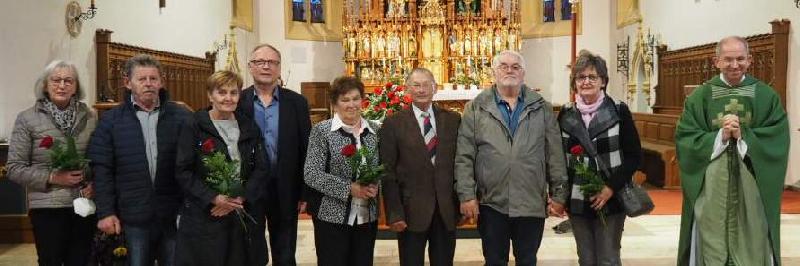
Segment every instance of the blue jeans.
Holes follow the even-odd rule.
[[[153,266],[157,260],[159,266],[170,266],[174,265],[176,232],[174,224],[167,226],[159,226],[156,221],[150,225],[136,226],[126,225],[123,229],[128,250],[128,260],[131,266]]]

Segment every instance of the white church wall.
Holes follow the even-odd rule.
[[[135,1],[113,0],[96,2],[98,13],[93,19],[84,22],[81,34],[75,38],[70,37],[66,30],[64,19],[66,6],[69,1],[63,0],[42,1],[8,1],[0,11],[0,39],[3,45],[0,54],[0,78],[3,82],[0,93],[0,138],[9,138],[16,114],[34,104],[33,84],[45,65],[52,60],[59,59],[73,61],[78,67],[80,81],[88,96],[84,101],[91,104],[95,101],[96,48],[94,44],[94,33],[97,28],[113,30],[112,41],[199,57],[204,57],[204,53],[209,50],[215,40],[221,40],[228,31],[231,11],[231,1],[199,0],[169,0],[165,9],[158,9],[158,1]],[[253,34],[238,30],[241,48],[254,41]],[[218,56],[217,69],[222,68],[226,62],[224,52]],[[89,6],[89,0],[78,0],[84,10]],[[243,57],[239,62],[245,62]]]
[[[329,82],[344,73],[343,53],[343,47],[340,42],[329,42],[294,40],[285,39],[284,2],[280,0],[266,0],[261,2],[258,8],[260,16],[259,27],[260,42],[271,44],[281,51],[282,59],[282,77],[285,81],[288,88],[300,92],[300,82]],[[245,52],[250,53],[251,49]],[[252,83],[252,79],[247,82]]]
[[[570,62],[571,38],[568,36],[560,37],[523,39],[521,53],[525,57],[527,64],[525,79],[526,84],[533,88],[540,88],[542,96],[555,105],[559,105],[569,101],[569,71],[568,66]],[[611,8],[606,1],[582,1],[583,14],[584,20],[582,34],[577,36],[577,50],[586,49],[602,57],[608,61],[608,67],[616,66],[610,63],[614,50],[611,49],[611,29],[609,25],[611,18]],[[610,70],[608,74],[613,75],[615,71]]]
[[[794,1],[764,1],[742,0],[726,0],[724,1],[640,1],[645,26],[650,28],[652,33],[661,35],[661,42],[668,45],[669,49],[678,49],[717,41],[725,36],[734,35],[746,36],[771,32],[771,26],[768,22],[777,19],[788,18],[792,23],[790,34],[787,94],[787,112],[789,114],[791,142],[800,144],[800,93],[796,88],[800,82],[800,56],[796,56],[800,50],[800,38],[794,29],[800,26],[800,10],[795,6]],[[800,181],[800,166],[790,164],[787,176],[786,183],[791,184]],[[615,42],[620,42],[625,35],[633,36],[636,32],[636,25],[632,25],[620,30],[615,30]],[[800,160],[800,146],[791,144],[789,162]]]

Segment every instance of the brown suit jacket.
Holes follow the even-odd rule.
[[[435,165],[430,161],[418,121],[415,117],[412,109],[404,110],[385,120],[379,134],[381,159],[386,168],[382,186],[388,224],[403,220],[408,224],[407,230],[415,232],[427,232],[434,214],[440,216],[448,230],[454,230],[460,217],[458,199],[454,189],[454,161],[458,131],[461,119],[459,114],[437,108],[434,104],[434,113],[436,132],[439,139],[436,152],[436,161]],[[438,206],[439,213],[433,213]]]

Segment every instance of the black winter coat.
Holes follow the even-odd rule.
[[[209,117],[208,109],[195,112],[194,117],[185,123],[181,131],[178,144],[178,153],[176,167],[177,172],[176,177],[187,199],[193,201],[201,206],[209,207],[217,193],[207,186],[204,180],[208,170],[203,166],[202,158],[203,152],[200,146],[204,141],[210,139],[214,142],[215,151],[222,151],[230,160],[230,155],[225,143]],[[259,131],[251,120],[239,114],[235,114],[240,132],[238,144],[241,160],[240,174],[246,180],[245,199],[249,202],[254,202],[262,198],[265,191],[263,187],[266,183],[268,178],[267,171],[268,165],[262,139]]]

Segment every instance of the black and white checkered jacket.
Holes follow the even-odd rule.
[[[354,171],[340,151],[347,145],[356,143],[351,134],[347,133],[342,129],[331,131],[332,118],[316,124],[310,132],[309,143],[304,170],[304,180],[312,191],[306,193],[306,197],[309,202],[309,211],[315,218],[329,223],[346,224],[350,213],[351,199],[350,184],[355,180]],[[376,133],[379,126],[372,122],[368,122],[373,131],[364,130],[361,136],[361,145],[376,152],[378,145],[378,139]],[[369,201],[369,222],[377,220],[377,202],[375,198]],[[375,152],[374,163],[379,163],[379,154]]]
[[[633,173],[638,169],[641,159],[641,147],[636,129],[630,111],[625,103],[618,102],[607,96],[597,112],[587,129],[577,108],[571,103],[564,105],[559,114],[558,119],[561,129],[562,141],[566,156],[571,194],[571,198],[568,205],[571,214],[594,216],[596,212],[590,211],[590,201],[584,198],[579,188],[583,181],[575,176],[573,155],[569,151],[575,145],[587,146],[592,145],[596,151],[596,156],[590,156],[586,155],[589,165],[600,173],[604,179],[607,186],[616,192],[631,180]],[[609,200],[606,206],[608,214],[622,212],[621,206],[617,200]],[[601,161],[599,167],[597,160]]]

